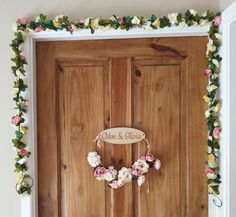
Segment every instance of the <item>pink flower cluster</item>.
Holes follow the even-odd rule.
[[[145,180],[145,176],[142,175],[146,173],[147,173],[149,168],[149,167],[154,166],[155,168],[155,169],[159,170],[161,166],[161,164],[160,160],[156,159],[155,158],[151,153],[149,153],[145,156],[143,156],[135,162],[132,166],[132,174],[135,176],[137,176],[137,182],[140,187],[144,182]]]
[[[117,174],[117,172],[114,168],[113,166],[109,166],[107,170],[105,167],[99,166],[95,169],[94,174],[94,176],[99,180],[105,180],[110,182],[111,181],[115,179]]]
[[[207,165],[206,166],[205,171],[207,175],[207,176],[209,179],[213,179],[213,181],[216,177],[217,179],[217,176],[213,170],[212,168]]]
[[[42,25],[38,26],[40,27],[35,28],[35,30],[33,31],[37,32],[41,32],[43,29]]]
[[[211,77],[212,73],[213,72],[209,69],[206,69],[205,71],[205,75],[208,75],[206,76]]]
[[[24,148],[20,150],[19,153],[20,156],[25,157],[25,156],[28,157],[30,153],[25,149]]]
[[[215,127],[213,131],[213,137],[216,139],[218,139],[221,131],[221,128],[217,127]]]
[[[22,25],[27,25],[29,22],[27,18],[23,17],[19,19],[19,23]]]
[[[123,19],[119,16],[117,16],[117,18],[119,21],[120,26],[124,25],[123,24]]]
[[[221,16],[216,16],[214,20],[214,26],[218,27],[219,26],[221,25]]]
[[[107,171],[105,167],[99,167],[95,169],[94,174],[98,179],[102,179],[101,178]]]
[[[16,126],[20,123],[21,119],[21,117],[17,115],[13,117],[11,123],[15,126]]]
[[[144,174],[148,172],[149,168],[153,167],[157,170],[159,170],[161,166],[161,164],[160,160],[156,159],[155,158],[151,153],[149,153],[135,161],[131,168],[122,167],[119,171],[115,170],[113,166],[109,166],[108,168],[101,166],[100,156],[95,152],[89,152],[87,158],[89,163],[93,168],[94,166],[94,176],[99,180],[105,180],[109,182],[108,184],[110,187],[115,189],[121,187],[127,183],[131,182],[133,180],[131,179],[137,180],[137,184],[140,186],[144,183],[145,179],[145,178]]]

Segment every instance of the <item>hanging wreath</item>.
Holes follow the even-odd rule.
[[[13,27],[15,36],[10,46],[14,54],[12,60],[13,62],[12,71],[15,77],[13,88],[14,101],[16,106],[16,113],[12,118],[12,124],[16,128],[15,137],[12,141],[13,145],[16,150],[17,154],[15,165],[15,170],[18,175],[17,187],[16,188],[19,194],[31,194],[32,181],[28,173],[27,162],[30,156],[29,146],[24,142],[24,138],[27,133],[28,128],[25,119],[27,112],[27,99],[24,94],[27,90],[27,84],[25,79],[26,73],[26,68],[27,61],[23,53],[23,46],[28,32],[36,32],[65,30],[72,33],[81,29],[90,29],[92,34],[98,29],[105,31],[112,29],[117,29],[128,30],[134,27],[142,28],[148,31],[152,31],[156,29],[165,28],[177,25],[180,29],[189,26],[197,25],[209,27],[209,38],[206,55],[208,59],[208,68],[204,71],[209,80],[207,91],[207,95],[203,96],[208,108],[205,114],[208,128],[208,158],[206,164],[206,172],[208,179],[209,194],[220,195],[219,188],[221,181],[219,166],[219,148],[220,150],[219,138],[221,130],[219,119],[219,111],[222,104],[217,97],[217,93],[219,88],[219,82],[220,64],[222,59],[219,54],[219,49],[221,45],[221,36],[219,33],[219,27],[221,23],[221,14],[208,11],[200,16],[195,10],[191,9],[183,13],[174,13],[159,18],[154,15],[147,19],[141,16],[129,17],[131,16],[120,17],[114,15],[108,19],[94,18],[90,17],[83,20],[70,20],[67,16],[61,15],[52,20],[41,14],[35,20],[29,21],[25,18],[21,18],[17,20]]]
[[[155,158],[153,154],[151,154],[150,149],[150,144],[146,138],[142,138],[135,141],[144,141],[146,145],[146,150],[145,155],[142,156],[132,164],[131,168],[123,167],[118,171],[113,166],[109,166],[106,168],[102,165],[101,156],[97,152],[97,146],[101,144],[103,140],[100,133],[94,141],[95,143],[95,151],[89,152],[87,158],[89,164],[93,169],[93,173],[98,181],[104,180],[108,182],[108,186],[112,188],[116,189],[123,186],[128,183],[129,183],[133,180],[137,181],[138,186],[140,186],[144,183],[145,179],[145,174],[148,173],[149,169],[153,167],[157,170],[159,170],[161,166],[161,161]],[[112,128],[104,131],[110,132],[119,131],[119,136],[124,132],[123,134],[128,133],[128,129],[137,132],[137,131],[142,132],[132,128]],[[129,141],[124,143],[125,136],[122,136],[123,144],[134,143]],[[116,138],[116,135],[114,134]]]

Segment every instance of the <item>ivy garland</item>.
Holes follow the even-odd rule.
[[[221,182],[221,178],[219,168],[219,151],[220,147],[219,140],[221,129],[219,121],[219,112],[221,104],[217,96],[219,85],[220,64],[222,59],[219,54],[219,49],[221,45],[221,35],[218,33],[221,22],[221,14],[208,11],[200,16],[196,11],[191,9],[183,13],[174,13],[159,18],[154,15],[147,19],[141,16],[136,16],[132,17],[128,16],[122,18],[114,15],[108,19],[95,19],[91,17],[84,20],[70,20],[67,16],[61,15],[52,20],[48,19],[45,15],[40,14],[35,20],[29,22],[26,18],[19,18],[14,25],[14,38],[10,44],[11,48],[14,53],[14,57],[12,58],[13,64],[11,68],[15,78],[13,87],[13,91],[16,113],[12,118],[12,124],[16,128],[15,137],[12,141],[13,145],[16,150],[17,154],[15,165],[15,171],[18,175],[16,189],[19,194],[31,194],[32,180],[28,173],[27,161],[31,153],[28,150],[28,146],[24,141],[28,128],[25,119],[27,112],[27,99],[24,94],[28,88],[25,79],[27,61],[23,53],[23,46],[28,32],[56,31],[61,30],[65,30],[72,33],[81,29],[90,29],[92,34],[98,29],[105,31],[112,29],[116,29],[128,30],[134,27],[143,28],[148,31],[174,26],[182,27],[197,25],[209,27],[209,38],[206,55],[208,59],[208,67],[205,71],[206,76],[208,76],[209,82],[207,88],[207,94],[203,97],[208,106],[207,110],[205,113],[208,129],[208,158],[206,162],[206,172],[208,179],[208,193],[216,196],[220,194],[219,190],[219,186]]]

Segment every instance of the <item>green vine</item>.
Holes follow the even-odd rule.
[[[148,31],[175,26],[182,28],[197,25],[209,27],[209,38],[206,55],[208,59],[208,67],[205,72],[208,77],[209,81],[207,89],[207,94],[203,97],[208,106],[207,110],[205,114],[208,130],[208,158],[206,164],[206,172],[208,179],[208,188],[209,194],[220,195],[219,188],[221,180],[219,165],[219,151],[220,147],[219,138],[221,130],[219,119],[219,114],[221,103],[217,97],[219,86],[220,63],[222,59],[219,54],[219,49],[221,45],[221,36],[219,33],[219,27],[221,23],[221,14],[208,11],[200,16],[196,11],[191,9],[183,13],[174,13],[159,18],[154,15],[147,19],[141,16],[129,17],[131,16],[120,17],[114,15],[108,19],[93,18],[91,17],[84,20],[72,20],[63,15],[58,16],[53,19],[47,19],[46,15],[40,14],[35,20],[29,21],[25,18],[21,18],[17,20],[14,26],[14,38],[10,46],[15,55],[12,59],[13,65],[11,68],[15,78],[13,87],[13,91],[16,113],[12,118],[12,124],[16,128],[15,137],[12,141],[13,145],[16,150],[17,154],[15,165],[15,170],[18,175],[16,189],[19,194],[31,194],[32,180],[28,173],[28,169],[27,162],[31,154],[28,150],[29,145],[23,142],[28,129],[25,119],[27,112],[27,105],[28,101],[25,95],[28,87],[25,80],[27,74],[26,70],[27,60],[23,53],[23,45],[29,32],[36,32],[65,30],[72,34],[76,31],[83,29],[90,29],[92,34],[97,30],[108,31],[112,29],[118,30],[119,29],[127,31],[135,27],[144,29]]]

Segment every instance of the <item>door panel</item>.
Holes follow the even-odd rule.
[[[162,38],[111,40],[78,41],[54,42],[37,42],[37,93],[38,159],[39,217],[133,217],[207,217],[207,187],[204,169],[207,148],[206,143],[206,129],[204,117],[204,104],[202,97],[205,92],[207,81],[203,73],[207,63],[204,57],[207,37],[180,37],[178,38]],[[105,129],[117,126],[126,126],[138,128],[144,131],[151,144],[152,153],[162,160],[162,167],[159,171],[151,170],[146,176],[146,180],[143,186],[138,187],[136,182],[115,190],[110,189],[104,182],[95,179],[92,169],[87,162],[87,153],[95,148],[92,141],[99,132]],[[134,161],[144,153],[145,145],[141,142],[137,144],[121,145],[103,144],[97,150],[102,156],[105,166],[114,165],[118,170],[123,166],[130,167]],[[166,47],[165,52],[160,49],[160,45]]]
[[[91,60],[82,64],[76,61],[77,65],[65,65],[69,63],[57,62],[60,66],[59,75],[59,80],[58,93],[60,111],[59,112],[60,129],[61,177],[61,210],[62,216],[77,216],[78,212],[82,216],[86,217],[97,216],[105,216],[105,201],[98,198],[105,198],[105,184],[97,182],[91,174],[91,168],[87,163],[87,153],[94,148],[92,140],[97,133],[104,129],[104,121],[105,94],[108,87],[106,80],[108,73],[108,62],[102,65]],[[91,205],[94,209],[90,209]],[[103,151],[100,152],[103,156]]]
[[[160,172],[152,171],[148,175],[147,180],[141,188],[137,187],[135,193],[136,205],[139,211],[135,216],[156,216],[160,217],[173,216],[181,216],[181,210],[185,201],[184,196],[187,188],[182,189],[181,182],[181,178],[186,174],[182,174],[181,168],[184,164],[185,159],[181,157],[181,152],[185,151],[185,144],[181,144],[180,133],[180,126],[181,96],[180,92],[181,88],[181,67],[178,65],[167,64],[163,61],[154,65],[148,64],[141,65],[137,64],[138,71],[134,74],[133,85],[133,110],[134,116],[133,121],[136,128],[144,130],[148,139],[151,144],[151,150],[156,153],[163,163]],[[145,152],[145,148],[143,144],[137,144],[135,150],[137,150],[137,154],[135,154],[135,160]],[[164,209],[161,207],[168,207],[168,209]]]

